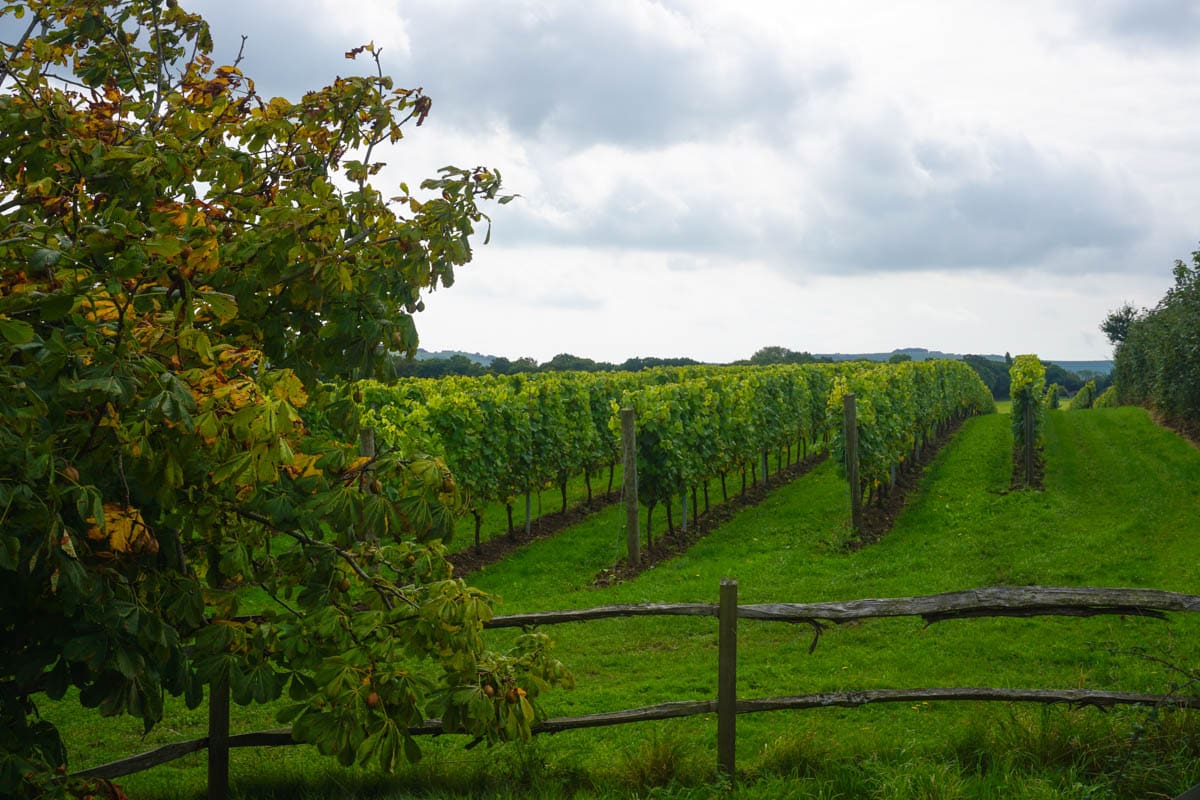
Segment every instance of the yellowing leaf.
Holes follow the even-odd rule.
[[[320,456],[303,453],[294,453],[291,466],[286,468],[288,473],[297,478],[304,478],[323,475],[323,472],[315,466]]]
[[[116,553],[144,553],[153,554],[158,552],[158,543],[151,533],[142,516],[140,510],[134,507],[126,507],[113,503],[107,503],[103,505],[104,519],[103,529],[95,523],[87,531],[88,538],[99,541],[107,538],[111,549]]]

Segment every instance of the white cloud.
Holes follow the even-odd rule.
[[[264,0],[250,4],[205,0],[196,7],[214,19],[219,48],[236,52],[236,34],[248,33],[246,69],[266,93],[296,94],[354,68],[341,53],[371,37],[383,50],[384,67],[403,85],[422,85],[435,99],[430,121],[386,154],[385,191],[403,179],[414,184],[443,164],[498,166],[520,201],[494,210],[493,246],[481,248],[452,291],[435,295],[419,324],[428,346],[547,357],[564,350],[613,361],[636,355],[685,355],[708,360],[743,358],[767,343],[811,350],[882,350],[908,345],[955,351],[1038,351],[1053,357],[1105,357],[1109,348],[1095,325],[1123,300],[1152,305],[1168,285],[1171,261],[1193,250],[1200,207],[1200,83],[1200,14],[1185,0],[1039,0],[829,4],[731,0],[507,2]]]

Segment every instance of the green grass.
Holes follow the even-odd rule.
[[[481,542],[506,534],[508,530],[508,518],[505,504],[496,502],[484,505],[480,510],[481,522]],[[530,516],[533,521],[562,509],[561,493],[558,486],[551,486],[532,493],[530,497]],[[450,552],[462,551],[474,545],[474,517],[468,513],[458,519],[449,546]],[[585,503],[588,497],[585,476],[573,476],[568,482],[567,493],[568,509]],[[608,490],[609,470],[606,466],[591,475],[592,497],[600,497]],[[512,506],[514,529],[522,530],[525,523],[525,496],[520,496],[513,501]],[[613,471],[613,488],[620,491],[623,470],[618,464]]]
[[[892,532],[873,547],[845,552],[847,489],[829,462],[744,511],[681,557],[607,590],[591,588],[592,575],[617,557],[623,537],[620,508],[609,508],[550,540],[538,541],[473,577],[472,582],[502,598],[498,613],[650,601],[715,601],[720,578],[738,578],[742,602],[831,600],[921,594],[1000,584],[1142,586],[1195,593],[1200,559],[1200,451],[1153,425],[1141,410],[1124,408],[1049,414],[1046,426],[1046,482],[1042,492],[1010,492],[1011,439],[1006,415],[972,419],[940,454]],[[1122,709],[1109,712],[982,703],[937,703],[744,715],[738,721],[738,798],[1013,798],[1173,796],[1200,779],[1200,730],[1192,715]],[[811,656],[809,628],[743,621],[739,633],[738,696],[751,697],[852,689],[934,686],[986,686],[1167,691],[1172,676],[1162,665],[1137,656],[1141,650],[1187,667],[1200,657],[1200,620],[1178,614],[1169,622],[1117,617],[955,621],[924,627],[916,620],[877,621],[829,630]],[[302,747],[236,751],[231,765],[236,787],[247,797],[724,797],[715,775],[714,718],[696,718],[542,736],[531,744],[465,751],[454,736],[429,741],[424,762],[391,778],[339,768]],[[716,629],[714,620],[642,618],[556,626],[557,653],[576,673],[578,689],[548,694],[544,705],[553,717],[679,700],[714,698],[716,691]],[[48,717],[64,724],[78,768],[137,751],[153,743],[203,735],[202,713],[174,713],[144,742],[132,721],[99,721],[67,704],[47,705]],[[205,779],[200,755],[123,780],[132,796],[160,798],[199,796]],[[234,709],[236,731],[274,727],[269,708]]]

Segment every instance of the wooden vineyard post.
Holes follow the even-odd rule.
[[[1034,475],[1034,417],[1032,405],[1032,393],[1027,391],[1028,396],[1024,406],[1023,421],[1024,441],[1023,452],[1025,485],[1032,488]]]
[[[626,526],[627,552],[630,565],[636,567],[640,565],[640,545],[638,525],[638,492],[636,446],[635,413],[633,409],[626,408],[620,410],[623,448],[623,489],[626,511]]]
[[[856,402],[854,393],[844,395],[844,425],[846,469],[850,490],[852,528],[856,531],[860,529],[862,522],[862,498],[859,480],[858,440],[856,418]]]
[[[228,793],[229,771],[229,723],[230,691],[227,677],[218,677],[210,684],[209,707],[209,724],[207,748],[208,767],[207,778],[207,800],[226,800]]]
[[[531,491],[528,487],[525,496],[525,533],[527,537],[530,533],[531,529],[531,512],[532,508]],[[527,419],[527,425],[530,431],[530,448],[532,448],[532,419]],[[529,453],[529,459],[531,464],[533,458],[531,449]]]
[[[368,427],[360,429],[359,455],[374,458],[376,455],[376,447],[375,432],[373,428]]]
[[[738,591],[736,579],[721,579],[719,598],[717,732],[718,772],[722,772],[731,783],[735,775],[736,747],[736,716],[737,712],[736,683]]]

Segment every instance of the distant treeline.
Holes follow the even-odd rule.
[[[1200,426],[1200,250],[1192,253],[1193,267],[1177,260],[1174,269],[1174,285],[1153,309],[1136,310],[1130,303],[1109,314],[1100,327],[1115,346],[1114,375],[1120,403],[1141,405],[1155,410],[1170,424],[1195,430]]]
[[[564,353],[542,363],[527,357],[512,360],[495,356],[487,366],[460,354],[444,358],[426,358],[417,360],[397,359],[394,366],[399,377],[435,378],[449,376],[471,376],[550,372],[635,372],[655,367],[695,366],[702,363],[689,358],[634,357],[617,364]],[[1001,361],[983,356],[968,355],[961,358],[977,372],[997,400],[1007,399],[1009,395],[1009,367],[1012,358]],[[759,365],[764,366],[784,364],[835,363],[829,356],[816,356],[806,351],[795,351],[779,346],[769,346],[760,349],[748,359],[733,362],[734,365]],[[1060,396],[1072,396],[1090,380],[1094,380],[1098,390],[1103,391],[1111,382],[1110,377],[1099,373],[1074,373],[1052,363],[1045,363],[1047,385],[1058,384]],[[887,360],[894,362],[912,359],[907,353],[896,352]]]
[[[451,375],[476,376],[487,374],[507,374],[549,372],[634,372],[656,367],[698,366],[701,362],[688,358],[633,357],[618,364],[563,353],[541,364],[534,359],[526,357],[513,360],[495,356],[487,367],[463,355],[453,355],[447,358],[430,358],[415,360],[397,358],[394,364],[397,375],[403,377],[437,378]],[[773,346],[760,349],[750,359],[733,362],[737,365],[801,364],[821,362],[832,363],[831,359],[814,357],[811,353],[793,351],[783,347]]]

